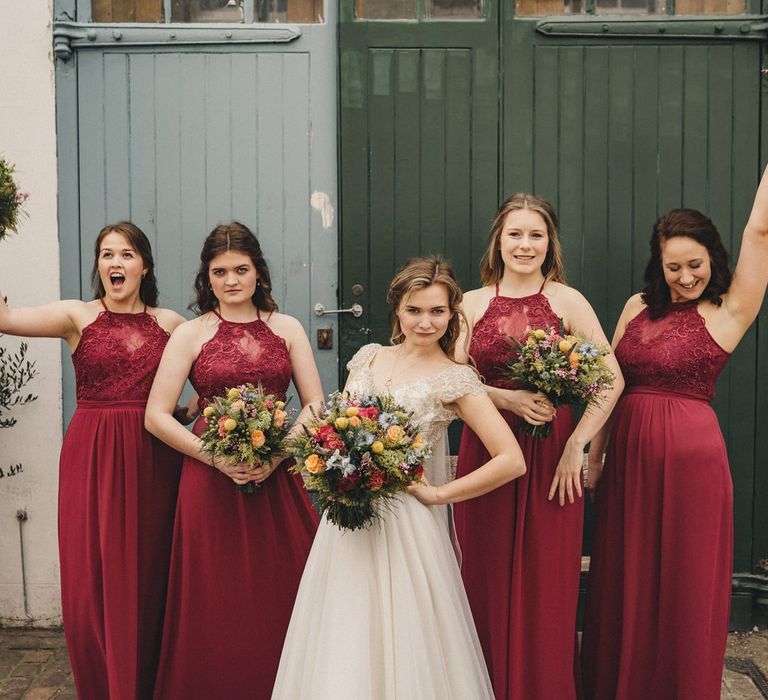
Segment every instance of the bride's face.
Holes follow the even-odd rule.
[[[436,284],[425,288],[413,291],[402,300],[398,309],[397,314],[402,331],[407,340],[418,345],[425,345],[436,344],[446,332],[452,315],[450,311],[448,291],[442,284]]]

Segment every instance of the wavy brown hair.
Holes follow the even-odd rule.
[[[235,222],[219,225],[207,236],[200,254],[200,265],[194,284],[196,298],[189,308],[201,315],[218,307],[219,303],[211,288],[209,281],[209,267],[212,260],[219,255],[229,251],[235,251],[247,255],[251,260],[258,274],[258,280],[252,299],[253,303],[259,310],[269,312],[277,311],[278,307],[271,294],[272,288],[269,270],[257,238],[243,223]]]
[[[646,285],[641,294],[642,300],[648,306],[650,318],[660,318],[668,312],[672,304],[669,286],[665,280],[662,262],[662,243],[674,237],[687,237],[706,247],[710,258],[711,278],[699,298],[719,306],[722,304],[722,295],[728,291],[732,278],[728,253],[723,244],[720,235],[712,221],[702,213],[693,209],[680,208],[672,210],[661,217],[655,224],[650,241],[651,256],[646,267],[644,277]]]
[[[483,284],[487,286],[498,283],[503,278],[504,264],[500,250],[500,240],[507,216],[514,211],[528,209],[539,213],[545,221],[548,238],[548,249],[541,269],[546,281],[565,283],[565,268],[558,233],[558,220],[551,203],[530,193],[516,193],[504,200],[497,210],[490,230],[487,249],[481,261],[480,271]]]
[[[95,240],[95,256],[91,279],[95,299],[102,299],[107,294],[99,274],[98,263],[103,239],[109,234],[114,232],[123,236],[140,257],[146,270],[142,278],[139,289],[139,297],[144,304],[149,307],[157,307],[159,293],[156,278],[154,271],[154,263],[150,241],[142,230],[132,223],[123,221],[103,227]]]
[[[463,326],[466,327],[467,322],[461,307],[463,294],[450,264],[440,256],[413,257],[403,265],[391,281],[387,295],[387,301],[391,306],[392,331],[390,340],[395,345],[403,342],[404,336],[397,313],[400,306],[413,292],[438,284],[442,285],[447,289],[451,317],[446,331],[439,341],[440,346],[449,358],[453,359],[455,347]]]

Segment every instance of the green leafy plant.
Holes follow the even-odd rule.
[[[12,407],[24,405],[36,400],[37,396],[30,393],[24,393],[24,388],[37,374],[35,367],[35,362],[27,359],[27,344],[22,342],[17,352],[12,354],[6,347],[0,347],[0,428],[8,428],[16,424],[17,419],[7,414]]]
[[[0,156],[0,241],[4,239],[9,232],[16,232],[23,214],[23,206],[29,195],[19,190],[13,176],[15,167]]]
[[[16,352],[12,353],[8,348],[0,346],[0,428],[8,428],[16,424],[17,420],[9,415],[11,408],[27,404],[37,399],[35,395],[24,392],[24,388],[36,375],[35,363],[27,358],[27,344],[23,341]],[[0,157],[0,242],[4,239],[9,231],[16,231],[23,213],[22,208],[29,194],[19,191],[13,176],[16,167]]]

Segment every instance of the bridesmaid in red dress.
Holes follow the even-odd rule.
[[[95,301],[66,300],[35,308],[9,309],[0,298],[0,332],[17,335],[64,338],[71,348],[76,378],[77,407],[62,443],[59,484],[59,545],[64,630],[78,696],[81,700],[132,699],[151,697],[159,649],[172,529],[181,457],[144,431],[144,406],[169,333],[184,320],[178,313],[156,307],[158,293],[150,242],[136,226],[125,222],[106,226],[97,237],[92,278],[96,295]]]
[[[514,354],[508,337],[525,338],[528,328],[558,328],[561,318],[567,332],[578,332],[599,343],[608,344],[594,311],[582,294],[564,284],[564,270],[555,214],[548,202],[528,194],[516,194],[504,201],[495,216],[481,270],[484,287],[465,293],[463,306],[472,336],[468,351],[484,379],[490,397],[515,432],[529,468],[524,476],[480,498],[455,505],[456,528],[463,556],[462,574],[497,699],[569,700],[577,697],[577,669],[576,624],[583,522],[582,469],[584,447],[603,424],[622,389],[621,375],[612,355],[606,359],[618,378],[611,393],[576,424],[570,406],[561,406],[556,412],[545,395],[517,389],[503,376],[504,363]],[[459,450],[457,476],[464,476],[489,459],[475,433],[465,426]],[[519,429],[524,421],[537,426],[551,421],[551,433],[545,438],[534,438]]]
[[[299,420],[324,396],[308,338],[298,320],[278,312],[272,296],[268,269],[256,238],[244,225],[235,222],[215,228],[204,243],[196,285],[198,318],[181,325],[170,339],[149,398],[146,421],[149,430],[185,455],[175,523],[165,623],[155,696],[156,700],[269,699],[297,589],[319,520],[298,476],[289,475],[285,461],[275,458],[271,465],[252,469],[247,464],[235,464],[201,451],[199,436],[207,428],[201,416],[191,434],[172,419],[172,410],[188,376],[200,397],[200,405],[231,387],[246,382],[261,383],[266,391],[284,397],[292,377],[304,408]],[[256,493],[243,494],[234,485],[251,481],[262,484]]]
[[[595,533],[582,650],[585,697],[603,700],[719,700],[728,626],[732,560],[732,486],[725,446],[716,415],[710,406],[716,378],[759,311],[768,283],[768,175],[763,176],[744,235],[736,271],[731,277],[725,249],[711,220],[695,210],[679,209],[666,214],[655,224],[644,292],[629,299],[620,318],[613,340],[628,385],[610,421],[591,446],[588,488],[597,488]]]

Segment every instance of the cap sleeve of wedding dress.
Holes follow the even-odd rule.
[[[350,373],[354,373],[362,368],[367,367],[373,357],[382,346],[377,343],[372,343],[361,347],[347,363],[347,368]]]
[[[439,396],[441,402],[445,404],[453,402],[465,395],[481,395],[486,393],[485,388],[474,370],[467,365],[457,365],[448,372],[444,382],[441,384],[441,388]]]

